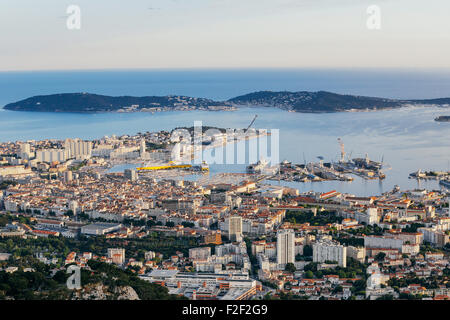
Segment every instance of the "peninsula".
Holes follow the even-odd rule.
[[[148,96],[142,97],[122,96],[116,97],[86,93],[70,93],[36,96],[5,105],[3,109],[17,111],[58,112],[76,112],[80,113],[99,112],[143,112],[205,110],[214,111],[234,110],[240,107],[247,106],[274,107],[294,112],[317,113],[351,111],[368,111],[398,108],[411,105],[420,105],[431,106],[435,105],[450,106],[450,98],[419,100],[402,100],[363,96],[338,94],[324,91],[312,92],[305,91],[295,92],[282,91],[284,92],[261,91],[240,96],[224,101],[216,101],[209,99],[184,96]]]

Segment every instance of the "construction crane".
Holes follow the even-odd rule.
[[[341,138],[339,138],[337,139],[340,146],[341,152],[341,157],[340,162],[345,162],[345,158],[346,152],[345,154],[344,144]]]
[[[252,125],[253,125],[255,121],[258,116],[259,115],[255,115],[255,116],[249,125],[246,130],[247,133],[249,129]]]

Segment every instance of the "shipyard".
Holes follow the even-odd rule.
[[[340,159],[336,162],[324,162],[323,156],[318,156],[319,161],[307,163],[305,159],[303,164],[294,164],[287,160],[282,161],[279,165],[274,165],[270,166],[268,161],[261,159],[257,162],[248,166],[247,173],[257,173],[266,175],[268,180],[277,180],[301,182],[311,182],[330,181],[334,180],[351,182],[355,179],[350,175],[355,175],[367,180],[381,180],[386,177],[382,170],[388,170],[391,168],[382,162],[370,160],[368,154],[363,158],[355,158],[347,157],[342,139],[338,138],[338,142],[340,147]]]

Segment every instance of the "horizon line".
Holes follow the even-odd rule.
[[[70,69],[52,69],[4,70],[0,70],[0,73],[35,73],[44,72],[48,73],[55,72],[55,73],[62,72],[153,72],[157,72],[192,71],[300,71],[304,70],[315,71],[353,71],[357,72],[361,71],[380,72],[387,72],[391,71],[402,72],[421,72],[450,73],[450,67],[375,67],[371,66],[365,67],[309,67],[305,66],[303,67],[159,67],[127,68],[92,68]]]

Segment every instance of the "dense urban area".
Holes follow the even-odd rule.
[[[270,179],[299,180],[352,180],[343,173],[382,179],[381,165],[367,159],[346,159],[343,150],[340,162],[330,166],[323,163],[298,165],[285,161],[276,169],[264,166],[262,161],[249,167],[248,173],[224,173],[212,175],[207,164],[189,165],[169,161],[174,143],[168,130],[107,137],[90,141],[78,139],[4,142],[0,144],[0,299],[124,299],[128,300],[149,299],[236,300],[258,299],[347,300],[382,299],[448,300],[450,296],[450,269],[449,254],[450,216],[447,190],[402,190],[398,188],[380,195],[361,197],[336,191],[300,193],[297,189],[269,184]],[[71,273],[67,272],[70,266],[80,267],[80,287],[72,288],[67,285]],[[224,132],[203,139],[202,148],[223,144]],[[137,168],[126,168],[118,172],[110,169],[125,164],[135,164]],[[417,172],[412,176],[424,178],[438,174]],[[182,150],[189,157],[193,150]],[[447,172],[443,181],[449,181]]]

